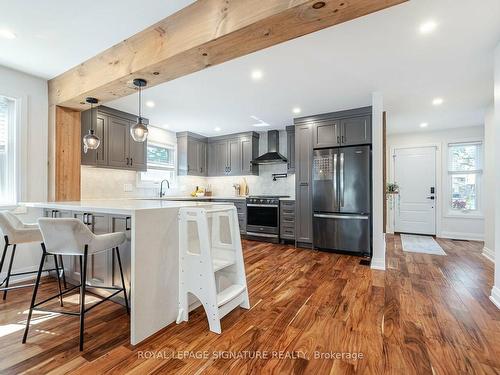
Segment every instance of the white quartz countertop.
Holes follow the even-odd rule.
[[[246,200],[246,196],[202,196],[198,197],[186,196],[165,196],[161,198],[157,197],[145,198],[135,198],[133,199],[142,200],[152,200],[175,201],[182,201],[180,200],[186,201],[195,200],[193,201],[200,200]]]
[[[112,200],[86,200],[78,201],[56,202],[25,202],[21,203],[22,206],[34,208],[45,208],[76,211],[86,211],[100,213],[107,213],[128,215],[135,211],[144,210],[177,208],[202,206],[200,207],[210,206],[218,203],[204,202],[177,201],[154,199],[118,199]]]

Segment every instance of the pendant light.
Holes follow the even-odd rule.
[[[89,149],[93,150],[98,148],[100,144],[100,140],[98,136],[94,134],[96,133],[95,132],[93,128],[93,105],[98,103],[98,102],[97,98],[87,97],[86,102],[90,104],[91,108],[90,109],[90,126],[89,133],[87,134],[83,137],[84,149],[84,154],[85,152],[86,154]]]
[[[138,88],[139,92],[139,113],[137,123],[130,128],[130,132],[133,139],[137,142],[143,142],[147,140],[148,134],[148,129],[146,124],[144,124],[144,120],[142,117],[142,88],[147,85],[147,81],[143,79],[134,79],[133,84]]]

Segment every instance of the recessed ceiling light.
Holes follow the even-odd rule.
[[[419,125],[421,126],[419,127],[424,128],[428,127],[428,123],[426,122],[424,122]]]
[[[297,114],[301,113],[301,108],[297,107],[296,107],[292,109],[292,112],[295,114]]]
[[[419,32],[422,34],[428,34],[434,32],[437,27],[437,23],[434,21],[432,19],[421,24],[419,28]]]
[[[262,79],[263,75],[263,72],[260,70],[253,70],[251,73],[251,77],[254,81],[258,81],[258,80]]]
[[[155,102],[150,100],[149,101],[145,101],[147,102],[145,103],[147,107],[151,108],[155,107]]]
[[[10,39],[14,39],[16,38],[16,34],[9,30],[5,29],[0,29],[0,36],[1,38]]]
[[[221,131],[221,128],[220,127],[216,127],[215,126],[214,131],[218,131],[216,132]]]
[[[443,104],[443,99],[439,97],[435,98],[434,98],[432,102],[432,103],[434,106],[438,106],[442,104]]]

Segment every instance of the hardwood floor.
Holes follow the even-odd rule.
[[[436,256],[402,252],[399,236],[388,236],[387,272],[373,270],[358,263],[360,258],[255,242],[244,242],[244,251],[252,310],[237,309],[223,319],[221,336],[210,332],[202,308],[190,314],[190,321],[179,325],[173,324],[138,346],[132,348],[128,343],[128,319],[123,308],[113,303],[106,303],[89,312],[86,327],[86,350],[78,352],[78,319],[60,316],[44,319],[40,315],[31,329],[27,345],[20,344],[30,295],[28,290],[9,292],[8,300],[0,303],[0,372],[7,374],[31,373],[80,374],[112,373],[121,374],[171,373],[182,374],[259,374],[272,373],[329,374],[500,374],[500,312],[488,299],[493,279],[493,265],[481,255],[481,243],[437,239],[448,256]],[[42,285],[40,296],[56,291],[55,281]],[[346,353],[340,359],[314,357],[329,352]],[[77,295],[65,298],[66,305],[77,302]],[[357,359],[347,353],[360,353]],[[218,353],[225,352],[229,359]],[[268,358],[255,358],[259,354]]]

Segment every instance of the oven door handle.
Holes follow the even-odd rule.
[[[263,207],[278,208],[278,205],[261,204],[247,204],[247,207]]]

